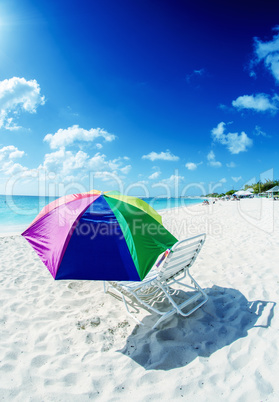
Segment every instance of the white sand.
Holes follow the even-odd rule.
[[[123,303],[104,293],[102,283],[96,282],[53,281],[51,276],[24,238],[17,236],[0,237],[0,399],[7,401],[120,401],[179,400],[183,397],[190,401],[279,401],[279,353],[279,323],[277,302],[279,293],[279,202],[251,199],[238,202],[219,202],[210,206],[202,206],[163,212],[164,223],[179,238],[188,237],[203,232],[207,232],[207,240],[191,272],[209,296],[209,302],[187,319],[174,316],[157,330],[150,330],[155,318],[142,309],[138,314],[146,326],[139,326],[127,315]]]

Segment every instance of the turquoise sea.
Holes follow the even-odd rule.
[[[59,197],[21,196],[17,195],[12,196],[0,195],[0,232],[14,232],[23,231],[32,221],[38,214],[43,207]],[[201,203],[204,200],[200,198],[144,198],[145,201],[158,211],[162,209],[186,206],[193,204]]]

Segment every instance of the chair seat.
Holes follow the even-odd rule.
[[[191,238],[182,240],[173,245],[169,253],[159,267],[154,266],[142,281],[136,282],[130,281],[108,282],[108,287],[105,291],[111,288],[115,291],[118,296],[121,296],[127,310],[128,314],[132,316],[138,323],[142,324],[135,316],[131,314],[128,306],[127,297],[153,313],[158,314],[160,317],[153,326],[154,329],[163,321],[177,313],[184,317],[187,317],[203,305],[208,299],[206,294],[190,274],[189,269],[195,261],[205,241],[206,235],[202,234]],[[187,293],[191,292],[190,296],[179,304],[173,298],[174,291],[170,286],[174,284],[178,285],[182,289],[187,289]],[[157,300],[163,301],[167,301],[170,308],[166,311],[157,307]],[[189,308],[185,311],[185,307]]]

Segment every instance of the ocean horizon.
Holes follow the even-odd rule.
[[[19,232],[24,230],[29,225],[42,209],[42,208],[60,197],[50,196],[15,195],[0,195],[0,233],[13,232]],[[159,197],[151,197],[147,198],[143,197],[138,197],[141,198],[150,205],[157,211],[169,208],[185,207],[203,202],[204,198],[194,197],[180,197],[176,198],[174,197],[167,198]]]

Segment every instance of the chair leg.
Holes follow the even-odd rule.
[[[183,302],[179,305],[173,300],[172,295],[168,291],[168,285],[164,286],[160,281],[156,281],[156,287],[161,290],[172,307],[166,312],[160,311],[150,304],[142,299],[136,292],[131,292],[131,296],[136,299],[140,306],[154,312],[160,316],[159,318],[153,326],[152,329],[155,329],[160,323],[169,318],[176,313],[177,313],[184,317],[187,317],[193,313],[204,304],[208,301],[208,297],[204,291],[190,274],[188,269],[187,269],[182,279],[183,279],[188,275],[190,279],[193,286],[188,285],[181,282],[181,280],[174,280],[173,283],[176,283],[192,291],[196,292],[194,295]],[[145,325],[140,321],[130,312],[129,308],[128,303],[123,292],[118,290],[116,287],[109,284],[107,288],[104,281],[104,289],[106,293],[111,285],[114,290],[122,299],[128,314],[140,325]],[[189,311],[184,313],[182,310],[196,301],[202,297],[201,301]]]
[[[196,291],[197,293],[179,305],[177,305],[171,296],[160,282],[157,283],[158,285],[164,293],[170,303],[174,308],[163,314],[155,324],[153,328],[157,327],[159,323],[177,313],[184,317],[188,317],[197,310],[204,304],[208,301],[208,297],[204,291],[190,274],[187,269],[187,273],[191,281],[194,285],[194,287],[189,286],[180,282],[176,280],[175,282],[186,287]],[[202,299],[199,304],[198,304],[189,311],[185,313],[181,310],[183,309],[197,300],[202,297]]]
[[[153,326],[152,329],[156,329],[159,324],[165,320],[169,318],[177,312],[176,309],[173,309],[167,312],[159,318]]]
[[[128,314],[130,316],[139,324],[142,325],[144,325],[141,321],[136,318],[130,311],[128,307],[128,305],[125,298],[123,294],[121,294],[122,298],[123,301]]]
[[[194,284],[196,288],[200,291],[206,300],[206,301],[208,300],[208,296],[206,294],[200,286],[191,275],[188,270],[188,274],[191,280]]]

